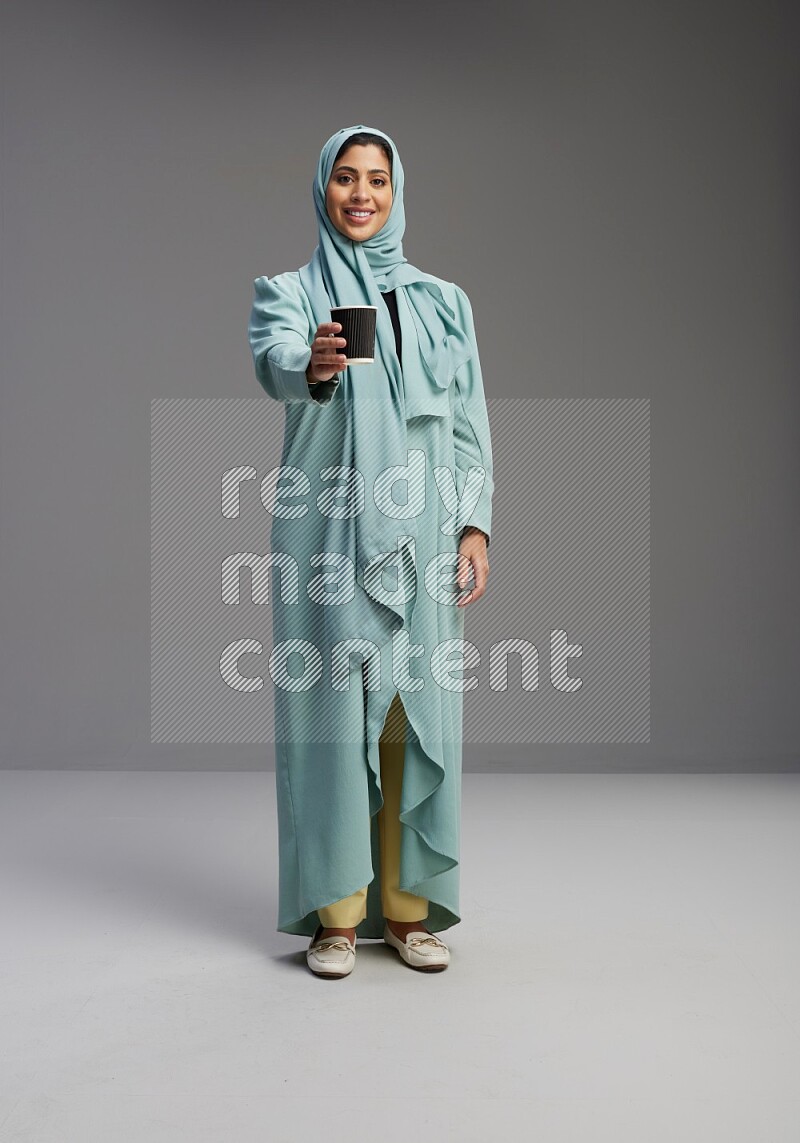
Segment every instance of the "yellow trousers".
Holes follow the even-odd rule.
[[[399,820],[401,798],[407,718],[399,693],[396,693],[388,712],[379,744],[381,786],[384,803],[378,815],[381,873],[381,897],[383,914],[388,919],[399,921],[416,921],[425,919],[428,914],[428,902],[426,898],[399,889],[400,850],[402,825]],[[354,928],[366,917],[368,886],[364,887],[352,894],[317,910],[320,922],[325,928]]]

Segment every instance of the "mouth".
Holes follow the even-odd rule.
[[[353,208],[344,208],[344,212],[351,221],[356,224],[363,224],[369,221],[373,216],[375,212],[370,210],[357,210]]]

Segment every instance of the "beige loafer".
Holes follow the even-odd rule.
[[[325,926],[319,923],[306,953],[308,967],[316,975],[326,978],[340,978],[352,973],[355,961],[355,944],[350,942],[346,936],[334,934],[320,939],[320,934]]]
[[[431,972],[444,970],[448,967],[450,959],[449,947],[437,937],[425,931],[411,931],[404,941],[394,934],[387,923],[384,930],[384,941],[397,950],[404,962],[415,969]]]

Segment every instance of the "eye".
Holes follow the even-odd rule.
[[[380,176],[376,176],[371,182],[376,183],[383,188],[387,185],[387,180]],[[351,176],[343,173],[337,176],[336,181],[338,184],[343,185],[343,180],[351,181]]]

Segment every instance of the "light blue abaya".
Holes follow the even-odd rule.
[[[323,147],[313,186],[319,241],[310,262],[299,270],[254,280],[255,296],[248,330],[257,378],[268,395],[285,406],[285,427],[281,474],[277,475],[271,534],[273,639],[270,670],[275,687],[275,739],[279,848],[278,931],[311,936],[319,923],[316,910],[368,885],[367,916],[355,930],[360,938],[383,936],[377,813],[382,805],[378,741],[394,694],[399,691],[408,719],[401,804],[400,888],[429,899],[427,929],[438,932],[458,923],[462,728],[462,692],[477,664],[463,652],[465,608],[457,608],[456,561],[461,532],[468,523],[490,534],[493,485],[490,433],[471,305],[462,288],[416,269],[402,256],[404,172],[397,149],[387,133],[358,124],[335,133]],[[383,228],[365,242],[352,241],[335,228],[325,209],[325,192],[337,153],[347,137],[366,130],[387,139],[393,151],[391,212]],[[305,375],[317,326],[331,320],[330,306],[367,303],[378,307],[375,363],[346,367],[340,377],[310,388]],[[389,312],[379,292],[395,288],[404,350],[401,369]]]

